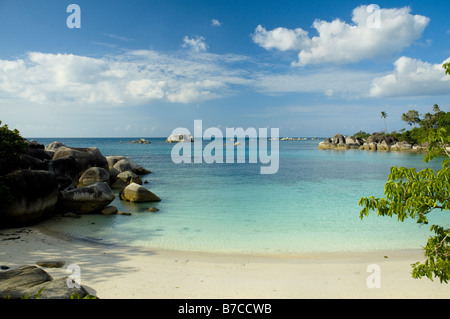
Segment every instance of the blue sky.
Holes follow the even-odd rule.
[[[450,58],[450,25],[448,21],[449,1],[381,1],[369,3],[357,1],[219,1],[71,0],[0,0],[0,120],[11,128],[17,128],[25,137],[167,137],[177,126],[193,130],[194,120],[203,120],[203,127],[280,128],[280,136],[331,136],[336,133],[353,134],[361,130],[369,132],[384,130],[384,123],[380,116],[381,111],[388,113],[387,126],[390,131],[408,128],[400,119],[402,113],[414,108],[421,113],[430,112],[433,105],[438,103],[443,111],[450,111],[450,76],[446,76],[440,65]],[[77,4],[81,10],[81,28],[68,28],[66,21],[71,14],[65,11],[70,4]]]

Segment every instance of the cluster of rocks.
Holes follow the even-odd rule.
[[[89,295],[87,291],[82,285],[74,284],[68,284],[68,280],[73,281],[69,276],[54,279],[50,274],[43,269],[35,265],[26,265],[17,269],[13,269],[0,272],[0,299],[69,299],[75,296],[81,299]],[[36,264],[42,267],[48,267],[53,268],[58,267],[62,267],[65,263],[60,261],[50,262],[43,261]]]
[[[94,213],[103,211],[116,198],[113,189],[120,190],[120,199],[133,202],[144,201],[157,201],[161,199],[143,186],[140,175],[152,173],[125,156],[103,156],[97,147],[83,148],[69,147],[59,142],[54,142],[46,146],[33,141],[29,141],[29,153],[21,156],[20,169],[6,175],[4,179],[6,186],[10,189],[13,199],[0,214],[0,226],[8,226],[15,227],[31,225],[51,216],[56,212],[63,213]]]
[[[142,138],[138,140],[130,141],[129,143],[145,144],[150,144],[151,142],[145,139]]]
[[[354,138],[340,134],[336,134],[333,138],[327,138],[323,141],[319,143],[318,149],[323,150],[331,149],[336,150],[347,150],[352,149],[376,151],[394,151],[417,152],[423,152],[427,151],[427,145],[412,145],[404,141],[400,142],[394,137],[380,133],[375,133],[365,140],[359,137]]]

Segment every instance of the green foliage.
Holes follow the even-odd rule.
[[[3,125],[5,126],[0,126],[0,176],[5,175],[17,168],[20,158],[20,156],[28,151],[28,144],[24,138],[20,136],[18,129],[10,130],[7,125]],[[0,120],[0,125],[2,123]]]
[[[85,296],[82,298],[80,296],[78,293],[73,293],[70,297],[70,299],[98,299],[96,296],[90,295],[89,294]]]
[[[358,137],[364,139],[362,140],[366,140],[369,136],[370,138],[371,134],[361,131],[359,131],[359,132],[355,134],[351,137],[356,138]]]
[[[450,165],[449,154],[445,148],[450,142],[450,137],[446,129],[442,129],[430,131],[428,140],[429,144],[428,153],[423,160],[427,162],[436,158],[446,157],[442,162],[442,168],[436,172],[429,168],[417,172],[415,168],[392,167],[389,177],[384,189],[385,198],[366,197],[360,198],[359,205],[363,207],[360,213],[361,220],[372,211],[376,211],[378,216],[396,216],[399,221],[403,221],[407,218],[415,219],[420,224],[428,224],[428,214],[434,211],[448,211],[450,207]],[[430,229],[434,234],[429,240],[424,249],[426,260],[422,265],[419,261],[413,265],[413,278],[419,278],[425,276],[432,280],[434,276],[447,284],[450,277],[450,230],[438,225],[432,225]]]
[[[447,75],[450,75],[450,62],[443,64],[443,68],[444,68]]]
[[[36,295],[32,298],[30,298],[30,295],[32,294],[29,294],[25,296],[21,296],[20,300],[21,299],[41,299],[41,295],[44,289],[45,288],[41,288]]]
[[[409,110],[406,114],[404,113],[401,118],[403,122],[404,121],[407,122],[410,126],[415,125],[415,124],[420,122],[419,114],[417,111],[413,110]]]
[[[5,184],[3,176],[7,174],[17,168],[20,160],[20,156],[28,151],[28,144],[24,138],[22,138],[17,130],[10,130],[7,125],[1,126],[1,120],[0,122],[0,198],[2,199],[0,202],[0,211],[9,204],[12,199],[11,195],[8,188]]]
[[[412,145],[417,144],[422,144],[429,141],[429,135],[441,128],[445,129],[450,133],[450,112],[444,112],[440,110],[439,106],[435,104],[432,109],[434,113],[428,113],[424,114],[422,119],[419,119],[417,113],[417,118],[410,123],[418,123],[420,127],[415,127],[410,130],[401,132],[392,132],[392,134],[399,142],[405,141]],[[403,114],[402,119],[404,119],[416,116]]]

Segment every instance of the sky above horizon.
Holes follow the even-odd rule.
[[[337,133],[350,135],[359,131],[374,132],[386,129],[381,111],[387,112],[386,125],[389,132],[410,127],[401,120],[401,114],[413,109],[422,114],[432,111],[433,104],[438,104],[443,111],[450,111],[450,76],[446,75],[441,64],[450,61],[450,2],[446,0],[432,1],[382,1],[365,3],[360,1],[317,1],[281,0],[277,1],[199,0],[190,1],[172,0],[91,1],[85,0],[0,0],[0,121],[27,137],[166,137],[179,126],[193,131],[194,120],[202,120],[203,128],[218,127],[224,131],[228,127],[280,128],[280,136],[313,137],[330,137]],[[81,14],[68,9],[69,4],[77,4]],[[80,22],[80,28],[70,28],[72,22]]]

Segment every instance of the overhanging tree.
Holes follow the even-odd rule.
[[[429,223],[428,216],[433,212],[447,213],[450,208],[450,153],[447,148],[450,144],[450,132],[443,128],[430,130],[428,152],[424,159],[425,163],[434,159],[442,159],[442,168],[435,172],[429,168],[417,172],[415,168],[392,167],[389,177],[384,189],[385,198],[366,197],[360,198],[359,205],[363,207],[360,213],[361,220],[371,211],[376,211],[378,216],[396,216],[399,221],[403,221],[407,218],[417,219],[417,223],[425,225]],[[442,225],[431,225],[430,230],[433,234],[428,240],[424,249],[425,262],[418,262],[412,265],[412,275],[414,279],[426,277],[432,280],[437,277],[441,283],[447,283],[450,278],[450,230]],[[450,74],[450,62],[443,66],[446,70],[446,74]]]

